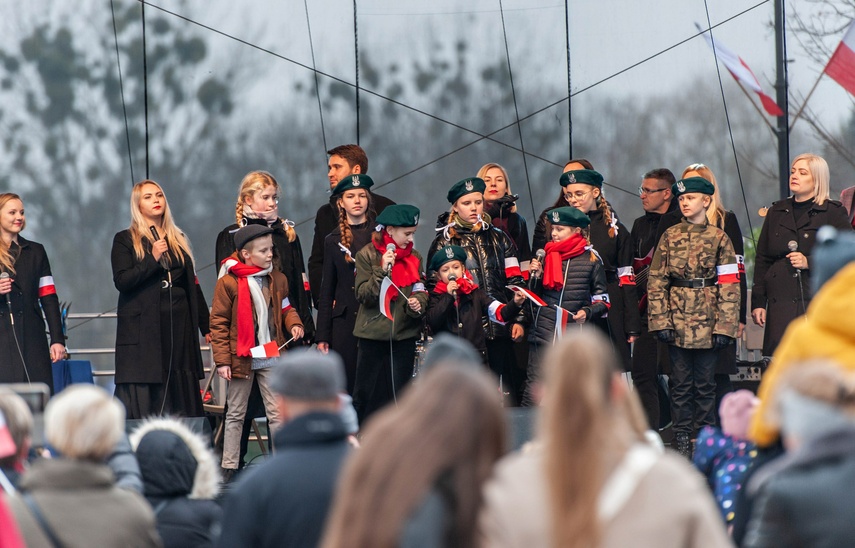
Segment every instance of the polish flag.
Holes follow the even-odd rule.
[[[507,288],[515,292],[523,293],[527,298],[533,302],[538,306],[547,306],[547,303],[544,301],[537,295],[533,292],[525,288],[518,286],[512,285],[507,286]]]
[[[736,263],[732,263],[716,267],[718,278],[717,283],[720,285],[724,284],[739,283],[740,281],[740,274],[738,265]]]
[[[566,325],[570,320],[572,316],[570,312],[562,307],[556,306],[556,323],[555,334],[556,338],[561,338],[565,331]]]
[[[824,71],[827,74],[851,94],[855,95],[855,21],[853,21],[825,68]]]
[[[391,305],[392,301],[397,294],[393,283],[390,277],[387,276],[383,278],[380,290],[379,299],[380,309],[381,313],[389,319],[392,320],[392,314]]]
[[[54,280],[52,276],[45,276],[40,278],[39,283],[39,288],[38,293],[40,298],[44,297],[48,295],[55,295],[56,291],[54,283]]]
[[[281,312],[282,314],[286,314],[287,312],[293,308],[288,297],[287,297],[282,300],[281,308]]]
[[[271,358],[280,356],[279,348],[276,341],[271,341],[265,344],[250,348],[250,354],[252,358]]]
[[[696,23],[699,32],[703,32],[703,35],[708,44],[714,51],[717,59],[723,63],[727,69],[735,79],[748,87],[758,95],[763,106],[767,113],[772,116],[784,116],[783,112],[773,99],[763,91],[759,82],[754,74],[742,58],[727,48],[718,40],[713,40],[710,32],[706,32],[701,26]]]

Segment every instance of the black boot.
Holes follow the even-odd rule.
[[[692,447],[690,438],[688,434],[684,433],[677,433],[676,436],[676,451],[681,455],[685,457],[690,460],[692,459]]]

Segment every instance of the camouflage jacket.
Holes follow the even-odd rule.
[[[684,218],[681,223],[668,229],[661,238],[655,250],[649,273],[648,288],[649,331],[672,329],[676,332],[676,346],[691,349],[712,348],[712,334],[720,334],[735,338],[738,329],[740,298],[739,272],[733,247],[729,238],[722,230],[708,224],[700,225],[690,224]],[[699,279],[717,278],[716,285],[701,288],[673,287],[671,282],[675,279]]]

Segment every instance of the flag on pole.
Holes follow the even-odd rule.
[[[713,40],[711,33],[703,30],[701,26],[696,23],[696,26],[703,35],[709,46],[713,49],[717,59],[723,63],[727,69],[735,79],[748,87],[758,95],[763,106],[767,113],[772,116],[783,116],[783,112],[772,97],[763,92],[761,85],[751,70],[742,58],[735,53],[725,47],[719,39]]]
[[[380,290],[379,299],[380,309],[381,313],[389,319],[392,320],[391,302],[397,294],[396,289],[390,277],[386,276],[383,279]]]
[[[827,74],[851,94],[855,95],[855,20],[853,20],[840,43],[823,71]]]
[[[556,323],[555,334],[556,338],[560,339],[563,335],[565,331],[566,325],[570,319],[572,315],[569,311],[561,307],[556,306]]]
[[[250,354],[252,358],[271,358],[280,356],[278,345],[276,341],[271,341],[265,344],[253,347],[250,350]]]
[[[507,286],[507,288],[515,292],[521,293],[538,306],[542,307],[548,304],[544,301],[537,295],[533,292],[525,288],[519,286],[511,285]]]

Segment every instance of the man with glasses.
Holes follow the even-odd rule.
[[[656,336],[648,332],[647,317],[647,284],[649,268],[657,241],[656,236],[661,218],[666,213],[677,208],[676,201],[672,199],[671,186],[677,181],[671,171],[665,168],[659,168],[647,172],[643,177],[638,191],[645,214],[635,220],[630,233],[630,243],[634,252],[633,266],[636,278],[636,286],[642,323],[642,331],[635,343],[633,350],[631,373],[634,385],[640,398],[650,425],[651,429],[658,431],[660,424],[660,405],[658,391],[658,376],[663,367],[668,367],[668,348],[657,340]]]

